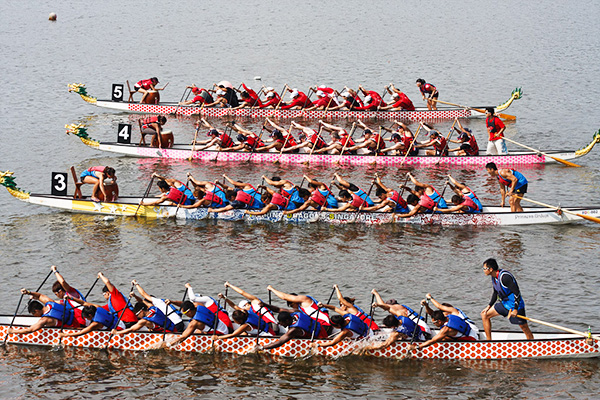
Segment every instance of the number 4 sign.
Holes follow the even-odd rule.
[[[132,128],[131,124],[120,124],[122,123],[118,124],[118,133],[117,142],[123,144],[131,144],[131,138]]]

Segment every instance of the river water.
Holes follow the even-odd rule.
[[[329,1],[198,2],[164,1],[93,3],[69,1],[0,2],[2,145],[0,149],[0,169],[15,171],[19,187],[41,194],[50,191],[50,172],[107,164],[117,168],[122,196],[142,194],[154,170],[183,180],[188,170],[199,178],[215,179],[225,173],[234,178],[259,184],[261,175],[281,175],[299,182],[304,172],[328,181],[336,169],[312,166],[174,162],[125,158],[96,152],[63,133],[66,123],[87,122],[89,135],[100,140],[114,140],[117,123],[131,121],[129,116],[94,108],[67,91],[67,83],[83,82],[94,97],[109,98],[111,85],[156,76],[169,86],[162,94],[164,100],[179,100],[186,84],[211,85],[221,79],[280,88],[286,83],[301,89],[320,83],[336,87],[363,85],[380,91],[392,81],[418,105],[422,105],[414,80],[421,77],[436,84],[443,100],[470,105],[496,105],[506,100],[514,87],[522,86],[525,96],[505,112],[519,117],[506,125],[509,138],[543,149],[577,149],[588,143],[600,126],[595,101],[600,95],[598,1],[564,2],[385,2]],[[226,280],[265,297],[267,283],[288,292],[308,293],[325,301],[334,282],[364,307],[368,307],[371,288],[413,306],[428,292],[465,310],[474,320],[489,301],[490,285],[481,270],[481,262],[491,256],[517,276],[530,316],[578,329],[600,331],[600,273],[598,267],[600,230],[591,222],[562,226],[492,228],[478,227],[440,227],[291,225],[258,223],[104,220],[99,217],[63,213],[21,203],[4,192],[1,205],[0,252],[4,266],[0,273],[0,300],[4,314],[13,313],[20,287],[35,289],[55,263],[73,285],[87,291],[100,269],[124,292],[133,277],[158,296],[179,297],[185,282],[191,282],[199,292],[216,295]],[[465,362],[395,361],[367,358],[284,360],[247,356],[103,352],[67,349],[63,351],[11,346],[0,352],[0,389],[2,398],[115,398],[218,397],[311,398],[327,396],[381,398],[596,398],[600,385],[600,362],[575,360]],[[570,169],[558,165],[520,169],[530,180],[528,197],[553,204],[590,205],[600,203],[599,150],[578,161],[584,168]],[[496,185],[481,170],[436,168],[414,170],[416,177],[441,187],[447,172],[468,183],[486,204],[500,201]],[[344,167],[336,171],[365,188],[376,171],[389,183],[402,183],[406,170],[378,167]],[[194,119],[181,118],[168,121],[179,142],[192,139]],[[484,120],[466,121],[485,147]],[[494,328],[509,329],[507,321],[494,320]],[[46,21],[49,12],[58,13],[58,22]],[[451,126],[446,122],[435,124],[442,132]],[[98,289],[91,300],[102,301]],[[261,122],[243,121],[254,128]]]

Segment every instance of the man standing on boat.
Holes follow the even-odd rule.
[[[507,146],[506,145],[503,134],[506,128],[504,124],[496,115],[493,107],[488,107],[486,110],[486,124],[489,134],[489,139],[486,154],[489,155],[504,155],[508,154]]]
[[[498,179],[500,187],[501,197],[501,207],[505,207],[505,198],[509,196],[509,204],[512,212],[523,212],[523,208],[521,206],[521,199],[527,192],[528,186],[528,182],[524,175],[513,169],[498,169],[495,163],[491,162],[486,165],[486,169],[489,175]]]
[[[511,323],[519,325],[528,340],[533,340],[533,335],[528,325],[526,320],[517,317],[517,315],[526,316],[525,311],[525,305],[515,278],[508,270],[499,269],[496,259],[490,258],[483,262],[483,270],[485,275],[491,277],[493,290],[492,297],[489,304],[481,313],[484,330],[487,340],[492,340],[492,329],[491,318],[500,315],[507,317]]]

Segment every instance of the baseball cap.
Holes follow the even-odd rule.
[[[273,92],[268,92],[266,95],[267,98],[271,98],[275,96],[275,93]]]
[[[265,90],[270,92],[275,90],[274,89],[273,87],[272,87],[266,87]]]
[[[219,135],[219,133],[216,129],[212,129],[206,134],[209,136],[215,135]]]
[[[371,96],[367,96],[364,98],[364,102],[367,103],[371,102],[372,98]]]
[[[293,98],[297,97],[299,94],[300,93],[296,90],[294,90],[290,93],[290,97]]]
[[[247,300],[242,300],[238,303],[238,307],[241,308],[243,308],[251,303]]]

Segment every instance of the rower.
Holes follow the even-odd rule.
[[[354,314],[346,313],[342,310],[334,306],[330,306],[326,308],[332,309],[341,314],[342,315],[335,315],[331,317],[331,323],[334,328],[342,330],[330,341],[320,343],[316,342],[312,345],[316,348],[332,346],[347,338],[350,339],[361,339],[366,338],[372,335],[372,333],[367,324]]]
[[[426,155],[431,156],[448,156],[448,143],[446,138],[438,131],[423,122],[422,127],[429,132],[430,136],[430,140],[426,142],[422,142],[415,145],[416,148],[420,148],[433,147],[434,149],[425,151]]]
[[[257,148],[265,146],[264,142],[262,141],[260,136],[253,132],[249,130],[244,128],[235,121],[231,121],[229,124],[232,130],[236,131],[238,133],[237,138],[239,144],[229,148],[221,149],[221,151],[247,151],[254,152]]]
[[[196,305],[200,304],[207,308],[211,312],[218,317],[219,323],[228,328],[226,333],[231,333],[233,330],[233,326],[229,315],[226,310],[221,307],[219,303],[215,299],[210,296],[199,295],[194,292],[190,283],[186,283],[185,285],[189,299]]]
[[[419,155],[419,149],[415,145],[417,144],[415,140],[415,136],[408,126],[402,122],[398,121],[393,122],[399,127],[397,132],[401,137],[401,139],[404,145],[404,155],[408,150],[408,156],[415,156]]]
[[[52,287],[52,291],[56,296],[58,300],[57,303],[63,305],[66,303],[69,308],[73,309],[74,317],[81,326],[85,326],[85,319],[81,315],[81,310],[78,304],[69,300],[71,298],[75,298],[85,300],[84,295],[78,290],[68,284],[64,278],[59,272],[56,266],[52,265],[51,269],[55,274],[57,280]]]
[[[188,172],[187,176],[194,187],[194,195],[197,199],[195,203],[190,205],[181,205],[182,208],[197,208],[201,207],[212,208],[218,208],[226,206],[230,203],[229,202],[227,197],[228,193],[216,182],[200,181],[193,178],[192,174]],[[233,192],[228,194],[233,195]]]
[[[233,87],[231,86],[225,86],[222,81],[218,84],[213,85],[216,86],[220,89],[219,90],[224,92],[224,97],[226,101],[225,105],[224,106],[232,108],[235,108],[239,106],[239,100],[235,91]]]
[[[155,206],[164,203],[168,205],[191,205],[195,203],[196,199],[190,189],[180,181],[173,179],[168,179],[161,177],[157,174],[153,172],[153,176],[160,177],[156,184],[161,192],[160,198],[153,200],[140,200],[140,205],[149,206]]]
[[[453,314],[446,315],[440,310],[434,310],[431,314],[433,324],[439,329],[438,333],[432,338],[422,343],[411,344],[411,350],[420,350],[441,341],[478,341],[477,332],[463,319]]]
[[[289,180],[274,176],[270,179],[263,175],[262,178],[266,183],[279,189],[281,194],[282,195],[290,200],[290,202],[294,203],[295,208],[300,207],[306,200],[300,192],[301,188],[295,185]],[[308,194],[310,198],[310,193],[308,193]]]
[[[475,137],[471,130],[462,126],[459,119],[456,119],[458,126],[453,128],[459,133],[457,140],[450,139],[449,142],[460,144],[460,147],[453,149],[447,150],[450,152],[456,152],[457,156],[479,156],[479,148]]]
[[[114,335],[123,335],[141,330],[153,332],[181,332],[184,330],[177,330],[171,320],[166,317],[165,314],[156,307],[152,305],[152,303],[142,299],[142,301],[137,302],[132,310],[139,319],[137,323],[127,329],[121,330],[113,329],[111,333]]]
[[[61,332],[58,334],[62,337],[74,337],[81,336],[96,330],[121,330],[126,329],[126,325],[123,320],[119,320],[119,315],[112,314],[101,306],[79,300],[74,300],[83,304],[82,315],[89,323],[86,327],[80,330],[72,332]]]
[[[247,302],[241,301],[238,305],[239,308],[250,313],[257,315],[270,326],[273,332],[279,332],[279,326],[271,311],[267,306],[260,298],[245,291],[240,288],[233,285],[226,281],[223,285],[227,288],[230,288],[245,298]]]
[[[376,289],[374,289],[370,292],[375,296],[376,302],[372,305],[375,307],[379,307],[387,311],[395,317],[412,333],[414,330],[415,324],[418,325],[417,332],[423,333],[423,340],[431,336],[431,329],[420,315],[409,307],[403,304],[401,306],[394,298],[384,302]]]
[[[267,290],[273,293],[278,297],[288,303],[288,306],[295,310],[300,311],[307,315],[311,318],[318,321],[326,330],[331,330],[331,323],[326,310],[322,310],[317,306],[318,302],[313,297],[306,295],[299,295],[292,293],[290,294],[277,290],[270,285],[267,285]]]
[[[167,301],[168,304],[180,305],[183,314],[191,319],[188,326],[182,334],[172,341],[166,344],[167,348],[172,348],[183,342],[197,330],[199,330],[203,333],[224,335],[229,333],[228,327],[221,321],[217,321],[216,330],[213,330],[215,325],[215,313],[211,312],[208,308],[201,304],[196,304],[191,301],[177,302],[179,301]]]
[[[434,310],[429,306],[428,302],[431,301],[438,310],[442,311],[445,316],[455,316],[464,320],[470,327],[470,331],[462,332],[466,336],[472,338],[463,340],[479,340],[479,329],[475,323],[459,308],[455,307],[448,303],[441,303],[432,297],[430,293],[427,293],[426,298],[420,302],[425,308],[428,315],[433,315]],[[456,335],[452,335],[452,336],[456,337]]]
[[[376,196],[380,198],[380,202],[373,206],[369,207],[364,207],[362,211],[375,211],[380,210],[383,212],[389,212],[405,214],[411,212],[406,201],[398,191],[384,185],[379,176],[376,176],[375,184],[378,188],[376,191]]]
[[[358,123],[364,130],[362,135],[363,139],[362,142],[359,143],[347,148],[348,151],[355,151],[359,149],[366,149],[362,150],[369,154],[375,154],[380,153],[380,150],[384,149],[386,145],[384,140],[379,133],[375,134],[373,130],[371,129],[363,122],[359,120]]]
[[[7,334],[25,334],[38,331],[45,327],[61,327],[64,320],[64,328],[77,328],[81,326],[79,322],[75,319],[74,310],[67,301],[66,314],[65,313],[65,305],[55,302],[49,297],[43,294],[36,292],[32,292],[24,288],[20,290],[23,295],[30,295],[32,299],[28,305],[28,311],[32,316],[40,318],[35,323],[28,327],[24,328],[10,328]]]
[[[155,91],[164,89],[165,88],[159,89],[155,87],[159,82],[158,78],[154,77],[147,79],[138,81],[134,86],[134,91],[133,89],[132,95],[137,92],[143,93],[142,99],[141,97],[140,103],[145,103],[146,98],[149,91]]]
[[[322,130],[329,132],[332,138],[332,141],[324,147],[321,148],[314,151],[314,153],[319,154],[340,154],[343,149],[344,153],[348,153],[347,148],[355,145],[354,141],[349,137],[347,130],[341,127],[332,124],[326,123],[320,120],[319,122],[322,126]],[[351,154],[355,154],[354,150]]]
[[[98,272],[98,276],[103,282],[105,286],[102,289],[103,296],[108,303],[100,308],[109,312],[117,318],[122,314],[121,320],[127,328],[139,320],[138,319],[133,312],[132,306],[120,291],[111,283],[109,279],[104,276],[102,272]],[[92,314],[92,310],[88,310],[88,314],[93,316]],[[113,329],[114,327],[109,328]]]
[[[280,96],[279,95],[275,90],[273,87],[266,87],[264,91],[267,100],[258,107],[263,108],[269,108],[271,109],[276,107],[280,104],[281,100]]]
[[[239,92],[242,100],[238,106],[232,109],[248,108],[252,108],[261,107],[262,103],[257,93],[243,83],[242,84],[244,91]]]
[[[357,107],[356,110],[359,111],[367,110],[372,111],[377,111],[379,107],[384,107],[388,105],[383,101],[381,96],[375,91],[366,91],[362,85],[359,85],[358,89],[363,93],[364,97],[364,105],[361,107]]]
[[[329,188],[325,183],[312,179],[305,175],[304,176],[308,183],[308,189],[311,194],[308,200],[298,208],[294,210],[287,210],[283,212],[286,215],[290,215],[308,209],[308,207],[312,207],[317,210],[321,210],[323,207],[332,208],[338,208],[338,201]]]
[[[317,110],[330,110],[328,108],[338,106],[332,94],[327,93],[322,90],[318,90],[315,92],[318,99],[314,101],[311,106],[305,109],[306,111]]]
[[[231,138],[227,133],[220,131],[216,129],[207,121],[203,118],[200,120],[204,126],[209,129],[207,133],[209,139],[197,141],[194,143],[197,145],[204,145],[196,149],[199,151],[205,150],[214,146],[216,150],[227,149],[233,147],[235,144]]]
[[[257,346],[257,351],[268,350],[279,347],[286,343],[293,338],[298,338],[309,339],[313,337],[316,338],[326,338],[328,335],[327,331],[321,324],[304,313],[299,311],[294,312],[280,311],[278,315],[279,324],[287,329],[286,333],[283,335],[276,341],[265,346]],[[279,309],[275,306],[270,307],[274,309]]]
[[[509,204],[512,212],[523,212],[523,208],[521,206],[521,199],[527,192],[528,186],[528,182],[524,175],[514,169],[498,169],[495,163],[491,162],[485,165],[487,171],[490,176],[497,178],[499,183],[501,196],[501,207],[505,207],[505,198],[509,196]]]
[[[386,106],[380,106],[379,110],[404,111],[414,111],[415,109],[414,105],[411,100],[407,97],[405,93],[395,88],[391,82],[390,85],[386,88],[387,92],[391,94],[393,99],[394,103]]]
[[[168,323],[170,327],[172,325],[173,329],[167,329],[176,332],[182,332],[184,329],[184,323],[181,317],[181,313],[173,305],[167,306],[165,299],[161,299],[153,296],[147,293],[136,280],[132,280],[132,285],[140,294],[141,298],[133,293],[133,295],[138,302],[134,308],[134,314],[140,312],[140,306],[136,307],[140,303],[146,306],[141,308],[144,309],[144,314],[149,313],[158,315],[158,319],[164,324],[164,318],[161,319],[160,315],[164,316],[166,314],[169,320]],[[152,319],[149,319],[150,322],[157,322]],[[159,312],[154,312],[153,309],[155,309]],[[138,318],[141,318],[138,314]],[[143,326],[149,326],[147,324]]]
[[[433,211],[438,211],[446,213],[456,212],[473,213],[481,213],[483,209],[482,204],[473,191],[465,185],[455,180],[452,176],[448,174],[449,181],[448,186],[456,193],[451,200],[455,206],[450,208],[442,209],[435,207]]]
[[[384,327],[391,330],[386,340],[382,342],[371,344],[360,348],[356,350],[356,354],[363,355],[366,353],[371,351],[384,349],[389,347],[396,342],[401,340],[424,341],[425,337],[418,328],[414,340],[412,337],[415,332],[414,328],[414,324],[412,325],[405,320],[402,321],[393,315],[388,315],[383,319],[382,324]]]
[[[97,202],[103,201],[110,202],[117,201],[119,192],[118,187],[116,173],[114,168],[107,166],[95,166],[89,168],[81,173],[80,180],[83,184],[93,184],[91,200]],[[112,182],[105,182],[109,180]]]
[[[447,208],[446,202],[440,193],[430,184],[422,183],[416,180],[416,178],[409,172],[407,175],[415,186],[414,191],[409,189],[414,195],[421,197],[424,195],[428,197],[438,208]]]
[[[189,105],[202,106],[206,103],[210,103],[214,102],[212,95],[207,90],[203,88],[199,88],[195,85],[185,87],[192,90],[190,91],[196,96],[190,100],[184,101],[177,104],[181,105]]]
[[[344,179],[337,173],[335,173],[334,176],[338,183],[333,182],[337,187],[343,190],[345,189],[350,193],[359,197],[362,201],[366,202],[366,206],[373,206],[374,204],[372,200],[367,193],[356,185],[349,182]]]
[[[508,153],[507,147],[504,138],[503,134],[506,128],[503,122],[495,114],[494,107],[488,107],[486,110],[486,126],[488,130],[489,136],[486,154],[489,155],[507,155]]]
[[[281,110],[292,109],[298,109],[309,108],[313,106],[313,104],[305,93],[302,92],[295,88],[291,88],[287,87],[287,89],[290,93],[291,102],[285,105],[281,106]]]
[[[304,149],[305,152],[316,152],[326,147],[327,143],[325,142],[320,134],[321,130],[318,132],[311,128],[306,127],[295,122],[292,123],[293,128],[301,130],[299,137],[300,143],[295,146],[291,147],[288,151],[293,151],[299,149]]]
[[[262,200],[260,194],[250,183],[234,181],[224,174],[223,178],[233,185],[237,189],[234,200],[230,202],[230,204],[223,207],[215,208],[209,208],[208,212],[214,212],[218,213],[228,211],[234,209],[261,210],[265,205]],[[223,185],[224,189],[228,188],[227,186]]]
[[[427,100],[427,106],[428,110],[437,110],[437,100],[439,96],[439,92],[435,86],[427,82],[423,79],[420,78],[416,80],[416,84],[420,91],[423,99],[423,101]],[[425,98],[427,94],[427,99]]]
[[[336,295],[338,299],[340,307],[339,308],[345,312],[343,313],[350,313],[358,317],[369,326],[372,331],[376,331],[379,330],[379,326],[375,323],[371,316],[369,315],[362,309],[355,304],[355,299],[353,298],[343,296],[337,284],[334,284],[333,287],[335,289]]]
[[[299,151],[291,149],[298,144],[297,143],[294,138],[291,132],[294,127],[290,126],[289,132],[283,127],[278,125],[272,121],[268,118],[264,121],[268,124],[264,126],[267,131],[270,132],[270,136],[273,140],[270,144],[257,148],[256,151],[261,152],[268,151],[272,149],[276,151],[283,152],[293,151],[294,153]],[[284,133],[286,134],[284,137]]]
[[[515,278],[509,271],[499,268],[497,261],[491,257],[483,262],[483,271],[485,275],[491,277],[493,290],[492,296],[488,305],[481,313],[485,334],[487,340],[492,340],[491,328],[492,330],[491,318],[500,315],[508,317],[510,322],[519,325],[528,340],[533,340],[533,335],[525,319],[519,318],[516,315],[526,316],[525,309],[525,305]]]
[[[217,89],[215,92],[216,98],[213,102],[206,104],[205,107],[215,107],[228,108],[230,107],[228,101],[227,103],[226,95],[226,91],[225,91],[221,89]]]
[[[245,214],[257,216],[266,214],[272,210],[282,210],[280,211],[289,210],[287,211],[294,210],[300,207],[293,202],[279,191],[274,190],[265,186],[260,185],[258,190],[265,190],[268,192],[263,197],[264,202],[270,201],[263,208],[262,210],[258,211],[245,210]],[[299,191],[300,200],[302,200],[302,204],[310,198],[310,192],[302,187]]]
[[[256,336],[271,337],[274,335],[270,331],[269,325],[261,319],[255,314],[247,311],[235,310],[232,314],[232,318],[235,323],[239,325],[239,327],[229,334],[221,335],[214,335],[213,337],[215,341],[222,340],[243,335],[250,336]]]
[[[173,144],[173,133],[162,128],[167,122],[167,118],[161,115],[155,116],[157,115],[139,119],[138,121],[140,128],[141,136],[140,145],[145,144],[146,146],[145,135],[152,135],[151,147],[158,147],[159,149],[166,148],[171,148]]]

